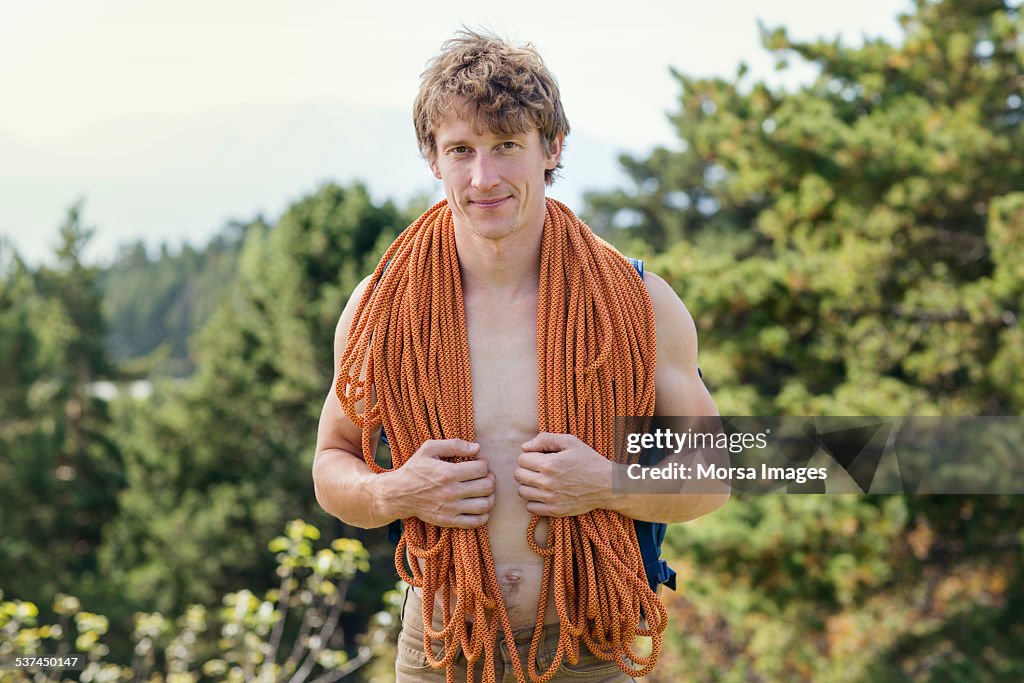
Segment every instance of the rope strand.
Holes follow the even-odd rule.
[[[374,473],[390,471],[375,464],[369,436],[382,425],[390,438],[394,469],[400,468],[426,440],[453,438],[475,441],[468,341],[452,214],[444,200],[427,211],[395,240],[380,262],[360,300],[342,357],[335,391],[345,413],[362,432],[363,458]],[[539,431],[574,434],[603,456],[612,458],[614,416],[651,416],[654,408],[655,331],[653,309],[642,282],[629,262],[587,228],[565,205],[548,198],[542,239],[537,324]],[[526,530],[528,544],[544,561],[537,620],[525,670],[517,654],[511,658],[517,682],[547,683],[564,660],[579,662],[581,640],[598,659],[615,662],[624,673],[637,678],[651,672],[658,658],[668,613],[648,584],[632,520],[605,509],[574,517],[550,518],[545,546],[538,545],[533,536],[540,518],[534,515]],[[394,560],[400,578],[423,591],[424,651],[432,668],[446,668],[446,682],[454,683],[455,659],[460,648],[467,660],[467,680],[471,681],[477,661],[483,660],[483,681],[494,683],[494,652],[499,628],[511,644],[513,632],[498,583],[486,527],[471,529],[441,528],[408,517]],[[546,672],[535,671],[551,586],[560,626],[559,643]],[[638,636],[652,638],[652,653],[644,658],[632,648]],[[443,623],[440,632],[433,628],[434,604],[441,592]],[[377,402],[370,406],[370,387],[376,388]],[[443,645],[439,658],[433,655],[435,641]],[[357,402],[364,401],[364,412],[356,413]]]

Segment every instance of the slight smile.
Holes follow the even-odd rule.
[[[470,202],[482,208],[488,209],[497,207],[501,205],[511,198],[510,196],[505,196],[507,197],[483,200],[475,200]]]

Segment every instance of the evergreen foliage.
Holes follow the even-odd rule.
[[[783,29],[764,31],[764,44],[783,58],[795,55],[819,66],[816,82],[793,93],[748,81],[743,67],[734,79],[694,79],[674,71],[681,87],[680,110],[671,117],[680,135],[681,150],[657,149],[646,159],[624,158],[634,184],[632,190],[587,198],[591,221],[615,239],[640,239],[663,252],[650,266],[674,285],[695,315],[703,346],[702,360],[723,411],[734,414],[1019,414],[1024,407],[1024,329],[1020,256],[1024,251],[1024,132],[1022,20],[1020,11],[1001,1],[919,2],[917,13],[901,18],[907,36],[900,46],[873,39],[857,49],[830,42],[794,43]]]
[[[186,244],[175,254],[164,245],[156,258],[150,258],[142,242],[124,246],[113,263],[102,271],[103,309],[110,326],[106,343],[112,358],[124,367],[136,367],[135,373],[148,374],[156,370],[164,374],[180,377],[189,376],[195,369],[195,362],[189,353],[188,344],[193,335],[204,326],[225,297],[235,276],[239,251],[246,235],[252,232],[266,232],[269,228],[261,218],[246,224],[233,222],[201,250]]]
[[[647,243],[659,250],[650,267],[671,282],[693,312],[701,338],[701,366],[723,415],[1022,415],[1024,383],[1024,184],[1024,19],[1017,4],[991,1],[917,1],[915,12],[900,19],[906,36],[898,46],[876,39],[852,49],[835,41],[793,42],[784,29],[763,30],[764,42],[785,69],[790,58],[806,59],[821,68],[817,81],[794,92],[749,82],[742,67],[734,79],[694,79],[674,71],[683,91],[674,121],[681,148],[623,160],[635,184],[632,190],[588,197],[592,223],[625,244]],[[736,497],[710,520],[669,529],[669,544],[687,574],[682,594],[671,596],[674,644],[657,680],[1016,680],[1024,676],[1024,665],[1014,644],[1024,641],[1022,555],[1024,504],[1014,496]],[[969,454],[998,469],[989,451]]]
[[[365,577],[345,574],[352,611],[338,616],[347,637],[330,645],[339,659],[363,656],[353,636],[365,631],[395,579],[383,533],[347,529],[318,510],[309,480],[317,416],[330,388],[333,329],[349,294],[391,241],[424,207],[374,203],[362,185],[325,185],[297,202],[275,223],[234,224],[210,246],[150,257],[140,245],[128,246],[106,272],[81,261],[89,236],[77,204],[67,213],[55,266],[32,269],[0,241],[0,589],[0,639],[22,639],[77,612],[103,663],[175,674],[174,652],[206,657],[210,677],[230,678],[277,628],[274,605],[283,560],[266,556],[266,545],[290,519],[308,519],[338,537],[362,540],[375,572]],[[752,82],[742,67],[733,79],[696,79],[674,71],[680,85],[677,146],[623,159],[633,187],[587,198],[588,221],[672,284],[694,314],[701,342],[700,365],[723,415],[1022,415],[1024,400],[1024,18],[1019,2],[917,0],[898,44],[870,39],[857,48],[830,41],[794,42],[782,28],[762,31],[782,70],[793,58],[819,67],[817,80],[795,91]],[[1024,503],[1006,496],[738,496],[707,520],[670,527],[665,553],[680,572],[680,592],[663,595],[672,613],[663,660],[650,680],[1002,681],[1024,679],[1024,621]],[[143,376],[154,382],[152,397],[104,399],[96,383]],[[300,553],[308,526],[294,523],[275,549],[310,570],[317,555]],[[218,614],[241,640],[225,654],[214,629],[199,629],[228,594],[235,612]],[[365,561],[364,549],[349,542],[334,549]],[[390,669],[382,659],[367,666],[378,676]],[[81,604],[53,599],[59,592],[76,594]],[[302,628],[288,623],[279,645]],[[176,630],[162,615],[184,615]]]
[[[341,537],[316,551],[314,545],[321,537],[318,529],[300,519],[287,523],[284,535],[273,539],[268,546],[275,555],[279,584],[259,594],[245,588],[222,596],[219,609],[212,610],[201,604],[190,604],[176,620],[157,612],[132,614],[133,657],[127,667],[108,660],[110,649],[103,640],[111,628],[107,616],[83,610],[83,602],[73,595],[57,594],[52,602],[53,621],[41,618],[36,604],[21,600],[6,601],[0,590],[0,661],[10,662],[14,657],[75,652],[85,657],[78,670],[82,681],[197,681],[241,681],[248,680],[329,683],[343,678],[368,663],[385,632],[378,629],[349,654],[340,616],[352,607],[346,600],[347,591],[356,573],[369,571],[368,554],[358,541]],[[67,681],[71,672],[38,668],[7,671],[4,681]]]
[[[0,406],[0,502],[0,529],[0,573],[4,587],[34,601],[60,590],[93,591],[100,578],[95,575],[102,528],[117,514],[117,496],[124,484],[119,450],[111,434],[107,403],[91,392],[92,383],[112,376],[113,369],[103,345],[105,326],[100,310],[101,294],[97,285],[98,269],[82,263],[81,254],[93,232],[81,224],[81,203],[70,208],[61,229],[56,265],[30,271],[17,255],[0,245]]]
[[[123,513],[110,527],[101,561],[105,574],[128,600],[164,612],[180,610],[187,601],[207,601],[239,584],[254,584],[273,571],[260,552],[266,539],[289,518],[322,519],[313,494],[310,474],[317,417],[332,375],[331,349],[334,325],[359,274],[380,256],[373,249],[388,242],[406,223],[393,205],[374,206],[362,186],[347,188],[328,185],[293,205],[272,230],[249,230],[239,257],[237,277],[229,294],[194,341],[192,351],[198,367],[194,376],[184,385],[161,381],[150,404],[124,407],[126,488],[121,497]]]

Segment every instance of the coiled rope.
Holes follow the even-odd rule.
[[[475,442],[468,342],[452,212],[444,200],[433,206],[397,238],[379,263],[358,305],[340,363],[336,392],[346,415],[362,430],[362,457],[374,473],[389,471],[375,464],[369,436],[382,424],[388,435],[395,468],[400,468],[426,440],[457,438]],[[655,331],[653,310],[644,285],[629,261],[590,231],[564,204],[548,198],[542,239],[537,327],[539,431],[572,434],[606,457],[613,455],[614,416],[650,416],[654,410]],[[647,582],[632,520],[609,510],[595,510],[583,515],[550,519],[545,546],[539,546],[533,536],[540,517],[533,516],[525,533],[532,550],[544,558],[542,586],[527,673],[533,683],[549,682],[564,659],[578,662],[581,640],[600,660],[615,661],[624,673],[637,677],[649,674],[658,658],[668,613]],[[500,627],[514,654],[513,633],[499,587],[486,527],[471,529],[443,528],[409,517],[394,556],[399,576],[423,593],[424,649],[431,667],[446,667],[446,682],[454,683],[454,662],[460,647],[468,662],[467,680],[472,680],[476,661],[484,659],[483,681],[493,683],[497,633]],[[547,586],[551,584],[561,632],[555,656],[545,673],[534,670],[547,608]],[[442,597],[443,628],[433,629],[434,601],[439,590]],[[638,636],[652,638],[652,651],[645,657],[633,648]],[[518,655],[511,657],[517,682],[527,683]],[[442,656],[434,657],[432,642],[443,642]],[[376,403],[369,405],[370,387],[376,388]],[[363,414],[356,413],[356,403],[365,400]],[[406,552],[411,558],[409,572],[404,565]]]

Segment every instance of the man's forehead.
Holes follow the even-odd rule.
[[[443,139],[455,137],[462,138],[471,134],[478,137],[488,136],[529,135],[533,130],[538,130],[534,125],[522,131],[510,126],[507,130],[497,130],[490,125],[485,114],[479,111],[476,105],[464,100],[452,102],[447,114],[438,121],[434,129],[435,139],[439,142]]]

